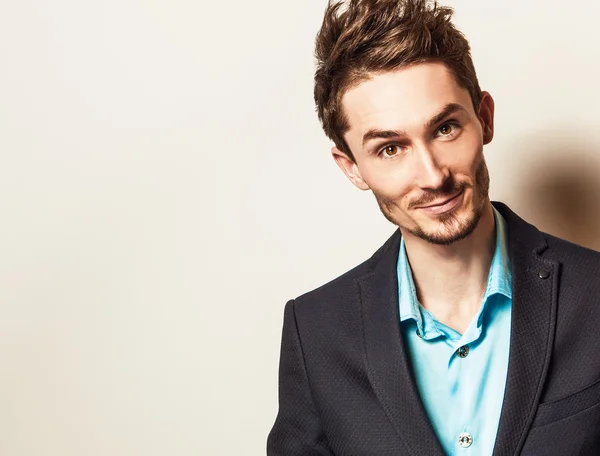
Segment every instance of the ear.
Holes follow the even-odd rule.
[[[334,146],[331,150],[332,155],[337,164],[344,173],[353,184],[358,188],[362,190],[369,190],[370,188],[363,179],[356,163],[345,153]]]
[[[492,97],[489,93],[484,91],[482,92],[482,96],[479,108],[478,116],[480,120],[483,130],[483,143],[486,144],[490,143],[492,141],[494,134],[494,101]]]

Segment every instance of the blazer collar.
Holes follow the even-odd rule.
[[[510,352],[506,388],[493,456],[517,455],[523,445],[537,408],[549,363],[555,324],[559,263],[541,258],[541,254],[547,247],[544,237],[537,229],[520,218],[504,204],[493,202],[507,222],[509,253],[511,259],[513,279],[513,295]],[[399,319],[398,290],[396,268],[401,234],[397,231],[371,259],[371,271],[357,280],[361,308],[367,372],[375,393],[408,452],[413,455],[443,456],[443,451],[431,426],[419,396],[406,348],[401,336]]]

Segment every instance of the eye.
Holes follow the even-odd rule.
[[[438,128],[436,136],[441,137],[451,137],[455,134],[458,129],[458,124],[457,124],[453,122],[448,122],[443,124]]]
[[[399,155],[401,151],[401,150],[400,146],[396,145],[387,145],[382,149],[380,150],[379,155],[384,157],[383,158],[389,159]]]

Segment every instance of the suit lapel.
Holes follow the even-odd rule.
[[[400,238],[398,230],[381,250],[378,258],[373,258],[374,270],[367,275],[357,280],[361,302],[366,360],[369,377],[375,392],[385,411],[408,451],[411,455],[443,456],[443,451],[435,435],[419,397],[417,388],[412,375],[406,350],[401,336],[398,303],[398,286],[396,268]]]
[[[559,266],[557,262],[542,259],[540,255],[547,247],[544,238],[536,228],[522,220],[505,205],[495,202],[494,206],[499,210],[507,221],[513,280],[513,296],[510,351],[506,385],[498,431],[493,456],[514,456],[521,450],[536,412],[550,361],[556,318]],[[373,271],[357,280],[362,312],[367,371],[376,395],[408,451],[412,455],[442,456],[443,452],[429,421],[419,396],[400,331],[396,266],[400,239],[398,230],[373,258]]]
[[[556,316],[559,263],[542,259],[540,255],[546,248],[546,242],[539,231],[519,218],[503,204],[493,203],[507,221],[513,280],[513,297],[509,362],[505,392],[499,426],[493,456],[510,456],[518,454],[523,445],[537,408],[547,372],[552,348]]]

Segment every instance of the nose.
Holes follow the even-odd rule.
[[[423,146],[416,147],[416,155],[418,162],[416,170],[416,182],[419,187],[423,189],[436,190],[442,187],[449,177],[450,175],[448,168],[445,166],[440,164],[430,147]]]

